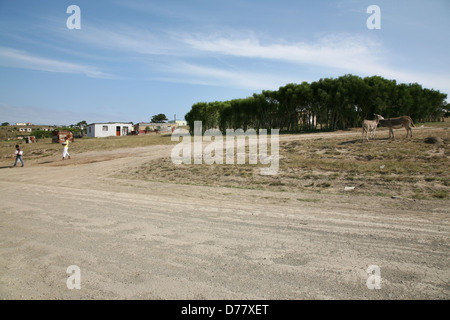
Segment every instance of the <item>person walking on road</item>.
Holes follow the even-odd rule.
[[[23,152],[20,148],[19,145],[16,145],[16,149],[15,153],[16,157],[14,165],[14,168],[17,164],[17,162],[19,159],[22,164],[22,167],[24,167],[24,163],[22,158],[23,154]]]
[[[66,137],[64,142],[62,143],[64,147],[63,149],[63,153],[62,160],[65,160],[65,158],[67,155],[69,159],[71,159],[70,155],[68,151],[69,147],[69,139],[70,138]]]

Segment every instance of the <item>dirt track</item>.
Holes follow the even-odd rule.
[[[1,203],[0,208],[0,299],[339,299],[450,299],[450,230],[448,200],[418,201],[349,195],[308,194],[167,184],[113,178],[112,174],[125,166],[137,166],[147,160],[170,155],[171,146],[150,146],[144,148],[97,153],[73,154],[72,160],[63,162],[57,158],[26,162],[26,168],[8,168],[5,162],[0,172]],[[369,276],[366,272],[369,265],[378,265],[381,271],[381,290],[369,290],[366,283]],[[68,290],[66,269],[73,264],[81,269],[81,289]]]

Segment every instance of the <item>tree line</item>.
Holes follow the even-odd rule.
[[[311,83],[305,82],[298,84],[291,83],[281,87],[276,91],[265,90],[250,97],[226,101],[206,102],[201,102],[194,104],[185,116],[188,126],[192,129],[195,121],[202,121],[203,130],[217,128],[223,132],[227,129],[267,129],[276,128],[287,132],[324,130],[337,130],[360,126],[364,119],[373,119],[376,112],[386,118],[404,115],[408,115],[416,122],[424,122],[441,121],[448,105],[446,101],[447,95],[436,90],[424,88],[419,84],[399,84],[394,80],[389,80],[376,76],[362,78],[354,75],[346,75],[338,78],[325,78]]]

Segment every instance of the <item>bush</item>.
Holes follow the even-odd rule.
[[[35,136],[37,138],[35,139],[51,138],[52,136],[52,132],[50,131],[45,131],[38,129],[31,132],[31,136]]]

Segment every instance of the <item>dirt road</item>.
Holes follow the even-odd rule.
[[[98,153],[73,154],[70,161],[60,161],[58,157],[26,163],[26,168],[9,168],[10,163],[2,163],[0,173],[1,200],[0,209],[0,299],[340,299],[450,299],[450,229],[448,200],[429,201],[343,195],[308,194],[169,184],[114,178],[114,173],[124,167],[137,166],[148,160],[170,155],[171,146],[150,146],[132,150],[121,150]],[[66,269],[74,264],[79,267],[81,289],[68,289]],[[376,265],[381,273],[380,289],[369,289],[367,267]]]

